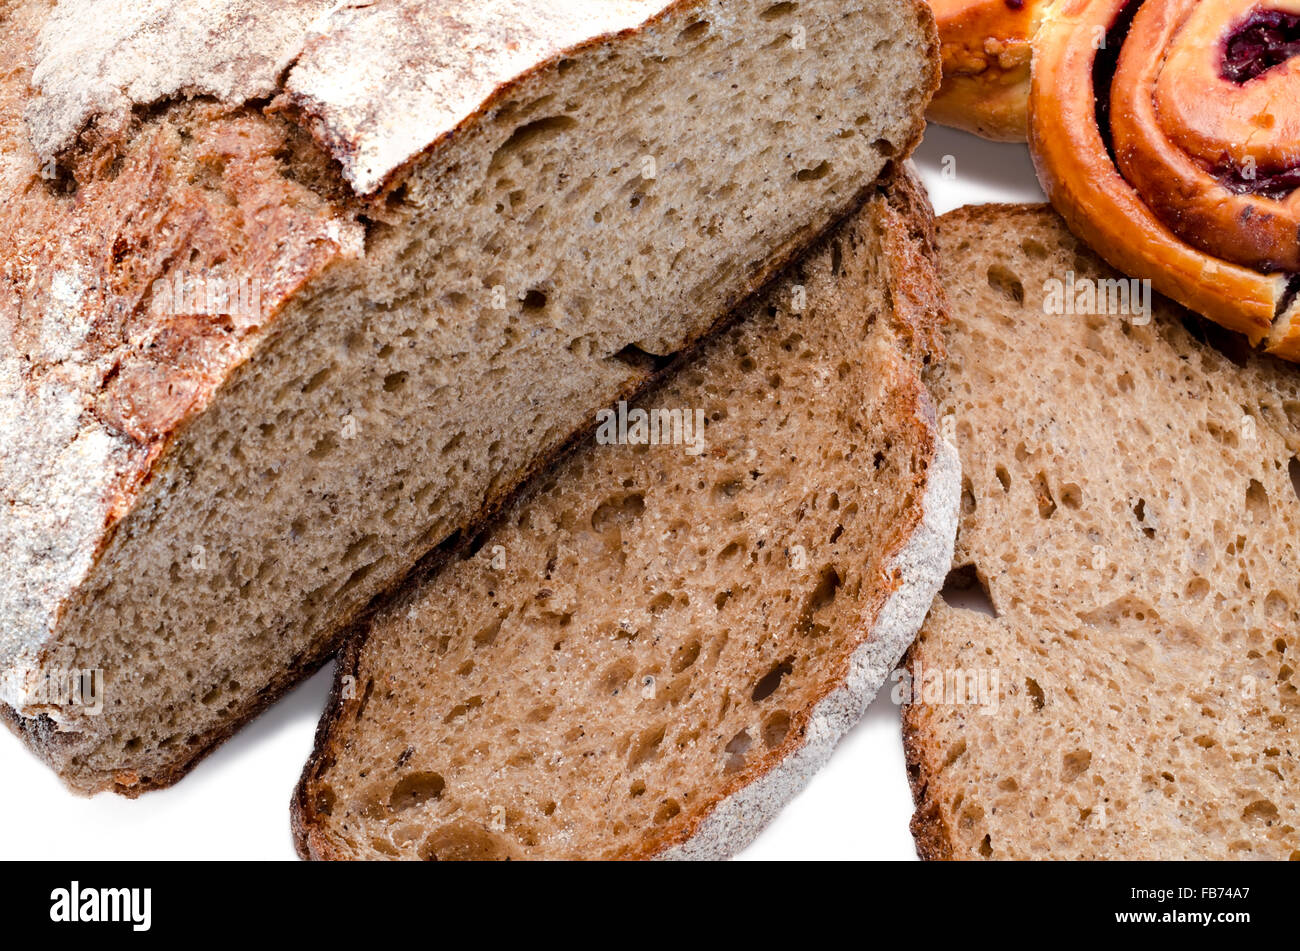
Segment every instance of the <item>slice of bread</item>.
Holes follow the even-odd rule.
[[[403,0],[349,5],[320,0],[21,1],[0,6],[0,550],[0,711],[76,790],[134,793],[167,784],[336,649],[342,630],[437,544],[478,522],[609,403],[647,384],[649,356],[669,356],[706,333],[859,200],[889,160],[913,148],[938,74],[933,20],[921,1],[754,3],[744,0]],[[93,672],[102,679],[102,705],[50,687]]]
[[[718,858],[742,847],[825,759],[862,712],[913,636],[948,566],[960,479],[953,451],[943,443],[918,371],[936,354],[942,303],[932,259],[929,205],[915,182],[902,177],[785,274],[766,296],[632,409],[698,414],[704,427],[695,446],[587,443],[518,499],[468,550],[443,556],[343,654],[332,701],[293,803],[294,823],[300,854],[313,858]]]
[[[952,312],[948,362],[930,378],[941,415],[951,414],[964,471],[962,517],[951,585],[945,587],[907,660],[913,700],[904,713],[904,736],[916,807],[912,830],[923,858],[1300,859],[1300,695],[1297,691],[1300,535],[1300,376],[1295,367],[1253,355],[1230,335],[1159,299],[1153,314],[1048,314],[1072,280],[1077,312],[1090,291],[1119,302],[1119,276],[1081,245],[1047,207],[973,207],[944,216],[938,227]]]

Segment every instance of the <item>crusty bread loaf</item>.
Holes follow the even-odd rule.
[[[904,178],[820,244],[731,328],[645,397],[639,408],[701,415],[702,441],[692,446],[587,443],[523,495],[469,549],[438,561],[343,654],[333,699],[293,804],[299,850],[312,858],[721,858],[742,847],[823,761],[864,709],[914,634],[947,569],[960,485],[954,452],[942,442],[918,371],[936,352],[942,302],[933,261],[929,206],[917,184]]]
[[[1044,298],[1073,276],[1077,302],[1090,288],[1108,299],[1117,285],[1084,284],[1119,278],[1071,236],[1053,211],[1039,207],[974,207],[941,218],[940,243],[953,316],[948,339],[950,358],[930,379],[941,414],[951,414],[963,466],[963,511],[954,563],[960,575],[985,587],[994,617],[973,607],[980,592],[937,602],[907,661],[915,702],[904,711],[905,742],[916,805],[912,831],[925,858],[1300,858],[1300,703],[1296,672],[1300,539],[1300,376],[1294,367],[1250,354],[1245,342],[1160,300],[1148,325],[1143,314],[1044,314]]]
[[[611,401],[646,383],[649,363],[699,337],[860,198],[887,161],[912,149],[938,75],[932,19],[920,1],[752,3],[735,0],[384,0],[372,4],[255,0],[27,0],[2,7],[0,29],[0,493],[0,667],[6,716],[75,789],[133,793],[169,782],[334,649],[340,630],[427,551],[476,520]],[[103,670],[103,713],[49,696],[47,674]]]

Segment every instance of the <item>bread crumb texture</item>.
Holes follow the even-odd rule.
[[[1235,337],[1158,300],[1152,322],[1116,315],[1047,316],[1042,303],[1050,281],[1118,278],[1071,237],[1050,209],[966,208],[940,219],[940,238],[954,318],[947,338],[952,357],[931,378],[941,414],[950,415],[964,470],[962,519],[954,564],[959,576],[983,589],[986,610],[955,585],[937,603],[908,659],[909,667],[952,678],[994,673],[1001,688],[997,704],[975,704],[935,692],[906,707],[904,732],[917,808],[912,827],[924,858],[1300,859],[1300,695],[1297,691],[1300,511],[1300,379],[1294,367],[1251,354]]]
[[[904,582],[893,560],[919,524],[938,431],[918,370],[935,352],[907,341],[930,339],[943,315],[934,277],[926,311],[908,309],[901,269],[911,267],[909,291],[918,292],[925,247],[911,257],[885,250],[887,243],[920,245],[929,229],[923,217],[901,218],[879,198],[789,273],[735,325],[643,401],[642,407],[701,410],[705,451],[690,455],[680,446],[585,445],[512,507],[462,555],[451,557],[375,621],[366,643],[342,662],[337,706],[300,787],[297,808],[301,850],[315,858],[646,858],[687,841],[723,799],[766,775],[804,744],[817,703],[847,680],[854,652],[870,641],[883,604]],[[916,627],[880,648],[878,680],[851,702],[857,719]],[[742,846],[761,824],[754,815],[709,850],[723,855]],[[935,591],[946,567],[947,539],[929,553]]]

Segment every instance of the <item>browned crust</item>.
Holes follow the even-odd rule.
[[[942,356],[942,328],[949,318],[939,272],[934,217],[921,183],[906,169],[894,169],[868,193],[884,198],[875,212],[873,226],[878,229],[895,319],[913,368]],[[333,763],[337,729],[348,717],[358,716],[365,699],[343,699],[344,683],[360,684],[367,627],[363,621],[352,628],[340,654],[335,679],[327,705],[317,729],[314,746],[290,802],[291,826],[298,855],[307,860],[336,860],[341,857],[328,840],[313,802],[315,785]],[[690,821],[668,830],[652,832],[627,859],[651,858],[691,839],[721,802],[740,789],[759,781],[803,745],[810,712],[843,682],[828,682],[802,711],[783,743],[752,764],[711,797]],[[937,429],[934,410],[921,379],[915,375],[899,378],[894,388],[899,415],[924,431],[918,445],[926,460],[914,481],[914,488],[923,490],[926,471],[936,452]],[[917,491],[912,513],[883,546],[891,557],[902,549],[923,518],[923,492]],[[429,556],[409,581],[413,586],[434,575],[452,553],[444,548]],[[646,390],[699,351],[706,337],[678,356],[668,368],[646,381]],[[862,637],[849,637],[837,662],[844,671]],[[874,619],[892,591],[879,590],[869,616]]]
[[[927,756],[921,736],[922,729],[912,704],[907,704],[902,707],[902,737],[908,780],[914,804],[914,812],[909,824],[919,858],[925,861],[953,861],[953,840],[937,799],[931,795],[931,783],[937,776],[939,769],[935,762]],[[904,669],[912,669],[920,641],[920,637],[909,649],[902,662]]]

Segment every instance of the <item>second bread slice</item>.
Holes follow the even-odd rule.
[[[342,658],[333,700],[293,805],[299,850],[305,857],[413,859],[723,857],[743,846],[823,761],[863,711],[917,630],[949,564],[960,480],[954,453],[940,438],[919,370],[936,353],[943,306],[931,256],[930,211],[917,185],[904,175],[870,201],[666,383],[603,428],[605,438],[628,430],[623,444],[588,443],[518,501],[465,553],[444,555]],[[690,439],[638,445],[637,409],[703,419]]]
[[[1293,482],[1300,473],[1300,379],[1294,367],[1248,352],[1230,336],[1157,298],[1150,313],[1120,314],[1118,289],[1131,286],[1077,241],[1048,206],[981,206],[955,211],[938,222],[953,316],[949,360],[929,381],[943,413],[950,413],[965,472],[953,597],[939,597],[908,658],[913,703],[904,708],[904,736],[916,806],[912,827],[920,856],[933,859],[1300,859],[1300,728],[1296,670],[1300,508]],[[1059,314],[1062,287],[1073,288],[1076,314]],[[955,597],[960,581],[973,585],[967,596]]]

